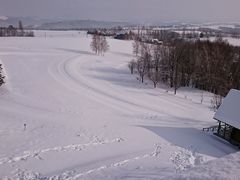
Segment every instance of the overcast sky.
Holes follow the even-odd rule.
[[[0,15],[15,16],[20,16],[24,17],[31,16],[45,18],[79,19],[86,19],[120,21],[149,21],[153,22],[162,21],[231,21],[240,21],[240,0],[0,0]]]

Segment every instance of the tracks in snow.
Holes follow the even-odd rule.
[[[16,179],[21,178],[25,180],[33,180],[31,179],[40,180],[75,180],[88,178],[91,175],[96,175],[96,173],[100,173],[102,171],[108,172],[108,170],[112,170],[114,168],[119,168],[134,162],[139,161],[150,158],[155,158],[153,157],[161,156],[162,150],[162,148],[166,148],[165,145],[169,146],[173,146],[169,144],[155,144],[155,148],[154,152],[144,154],[130,158],[125,159],[118,161],[114,161],[114,159],[110,160],[113,161],[113,162],[104,164],[95,168],[89,169],[85,171],[81,172],[78,168],[70,171],[66,171],[59,173],[56,175],[48,176],[44,176],[39,173],[26,170],[17,169],[13,179]],[[196,165],[202,164],[203,162],[202,156],[197,153],[195,153],[194,149],[191,149],[187,150],[179,147],[178,151],[168,154],[170,155],[169,159],[173,164],[174,165],[177,172],[179,172],[187,170],[190,168],[194,167]]]
[[[0,165],[6,164],[9,163],[15,163],[21,161],[25,161],[29,159],[30,158],[36,158],[40,160],[42,160],[44,159],[40,156],[49,152],[65,152],[76,151],[80,151],[84,150],[89,147],[97,146],[102,145],[114,143],[118,143],[124,140],[121,138],[117,138],[112,140],[107,140],[103,141],[97,140],[96,141],[84,144],[75,144],[63,146],[59,146],[51,148],[41,149],[42,150],[25,151],[22,155],[9,157],[5,157],[0,159]]]
[[[13,179],[17,179],[32,180],[32,179],[37,180],[75,180],[82,179],[87,176],[92,174],[100,172],[108,169],[121,167],[129,163],[130,163],[148,158],[156,156],[156,152],[152,152],[154,153],[150,153],[138,156],[132,158],[126,159],[108,164],[103,165],[83,172],[80,172],[76,170],[68,171],[63,172],[57,175],[49,176],[43,176],[39,173],[33,172],[26,170],[17,169],[14,176],[13,175]]]
[[[104,165],[93,169],[88,170],[84,172],[78,173],[74,171],[70,171],[64,172],[61,174],[56,176],[46,177],[44,178],[47,180],[75,180],[80,179],[91,174],[99,172],[107,169],[120,167],[132,162],[136,161],[141,160],[155,156],[155,154],[153,153],[149,153],[141,156],[138,156],[131,158],[116,162],[112,163],[108,165]]]

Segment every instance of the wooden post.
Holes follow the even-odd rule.
[[[226,125],[225,123],[224,130],[224,139],[226,139]]]
[[[220,120],[219,122],[219,126],[218,127],[217,134],[220,135],[219,132],[220,134],[221,122]]]

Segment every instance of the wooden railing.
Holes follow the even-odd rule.
[[[210,126],[212,127],[203,128],[203,131],[210,132],[208,131],[216,132],[218,128],[218,126]]]

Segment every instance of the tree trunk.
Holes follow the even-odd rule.
[[[157,83],[155,81],[154,83],[154,88],[156,88],[157,87]]]

